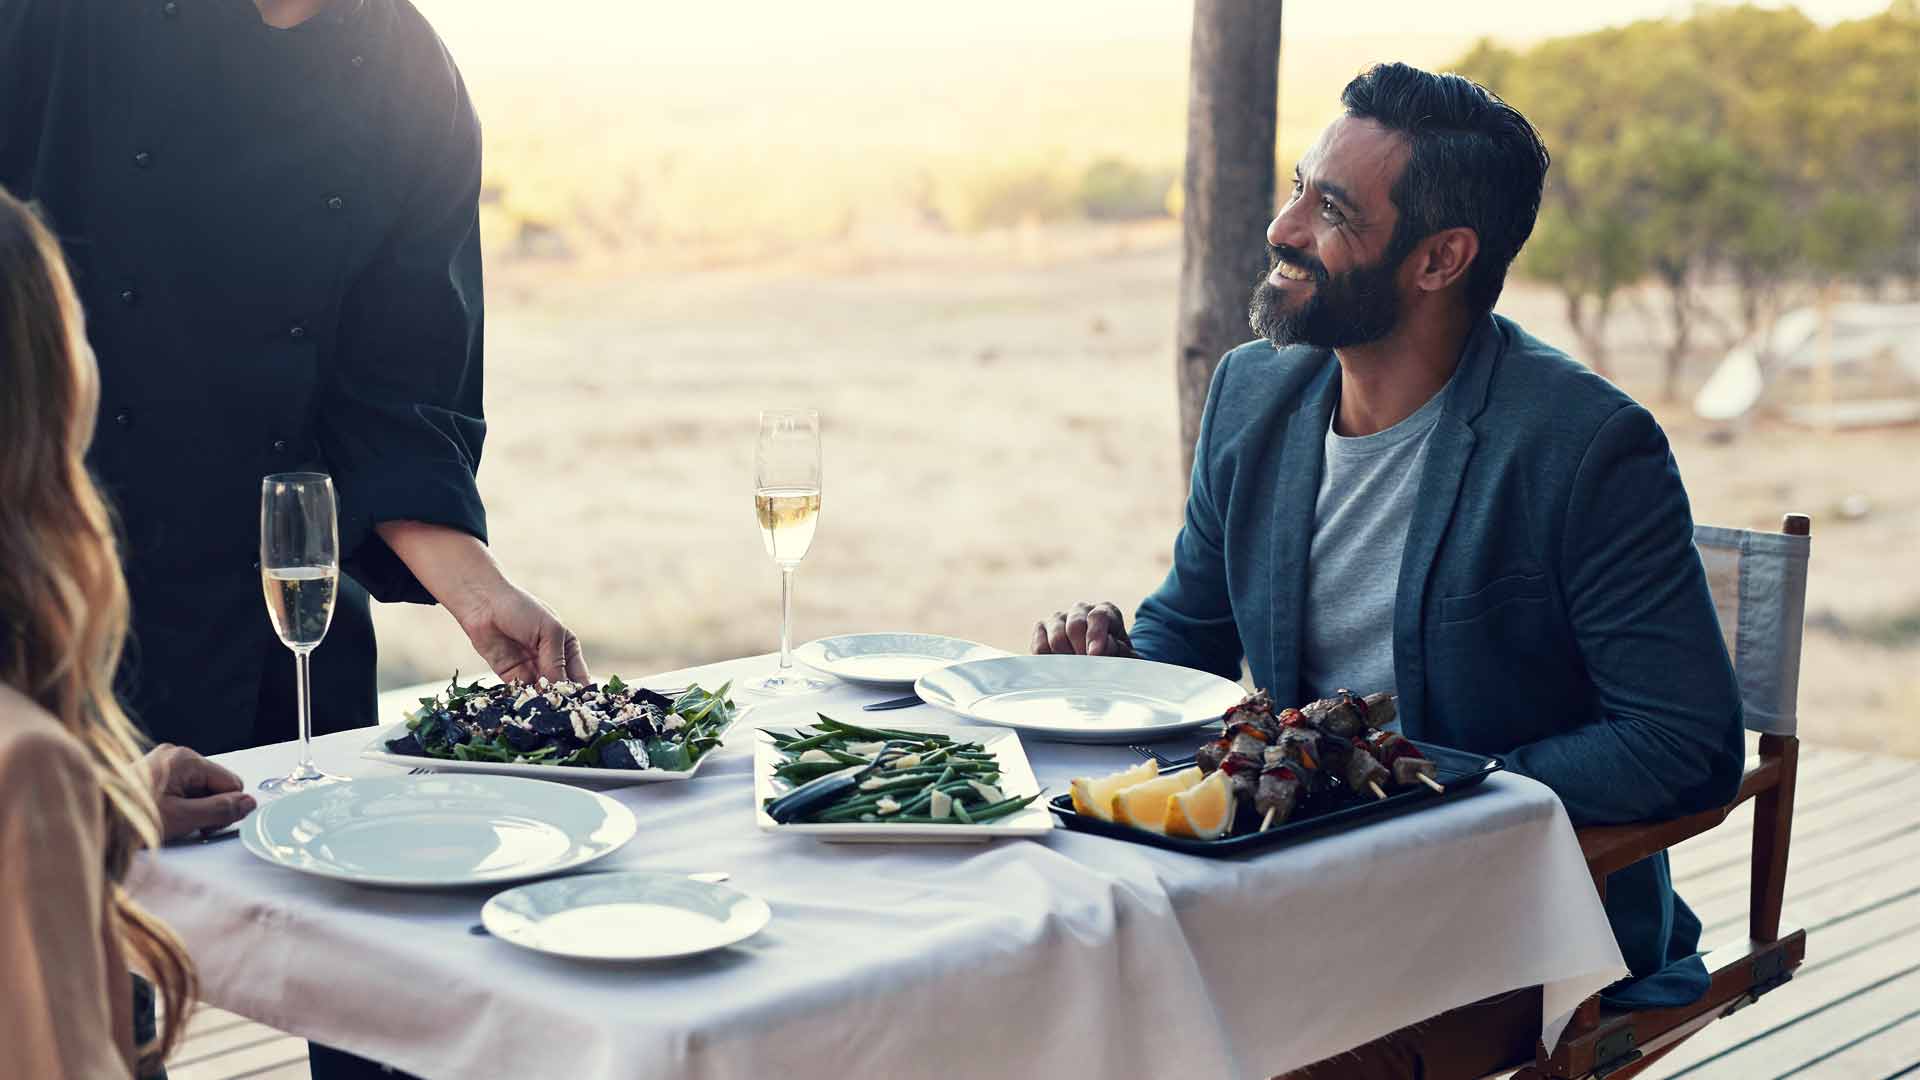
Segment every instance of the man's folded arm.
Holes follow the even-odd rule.
[[[1562,540],[1562,589],[1578,647],[1603,715],[1573,730],[1521,746],[1507,755],[1509,766],[1554,788],[1576,824],[1609,824],[1676,817],[1724,804],[1736,793],[1744,765],[1740,697],[1696,548],[1688,501],[1665,437],[1645,408],[1628,404],[1608,419],[1595,436],[1580,466],[1566,510]]]
[[[1226,576],[1222,523],[1212,489],[1210,453],[1213,427],[1231,354],[1216,367],[1200,424],[1184,521],[1174,543],[1172,566],[1162,584],[1140,604],[1130,637],[1136,653],[1142,658],[1208,671],[1237,682],[1244,650],[1234,620]]]

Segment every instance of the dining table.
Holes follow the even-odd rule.
[[[835,681],[824,691],[778,699],[735,693],[744,715],[692,780],[600,789],[636,814],[635,839],[586,870],[719,871],[772,909],[764,931],[728,949],[671,961],[605,963],[548,956],[475,931],[483,903],[502,888],[375,889],[273,866],[234,841],[188,842],[141,854],[128,880],[135,897],[185,940],[209,1004],[424,1077],[704,1078],[993,1077],[1267,1077],[1321,1059],[1457,1006],[1520,988],[1542,987],[1542,1038],[1551,1044],[1578,1002],[1627,973],[1564,808],[1545,785],[1501,771],[1475,789],[1357,827],[1234,858],[1211,859],[1069,830],[975,844],[837,843],[761,831],[752,797],[756,728],[807,725],[819,714],[902,729],[956,721],[928,706],[868,714],[859,707],[901,693]],[[1141,760],[1129,747],[1049,742],[1023,736],[1024,749],[1050,798],[1077,776],[1109,774]],[[320,767],[355,779],[405,774],[405,768],[362,759],[375,730],[362,727],[313,740]],[[653,687],[738,685],[771,667],[774,658],[758,655],[629,681]],[[292,741],[218,756],[251,787],[290,768],[299,751]],[[381,697],[390,724],[407,694]],[[1196,735],[1162,747],[1191,753]]]

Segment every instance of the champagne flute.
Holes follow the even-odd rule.
[[[761,413],[755,458],[755,507],[766,552],[780,569],[782,579],[780,657],[777,670],[747,685],[748,689],[770,694],[795,694],[826,689],[827,683],[796,671],[791,659],[791,605],[794,574],[813,542],[821,501],[821,450],[819,413],[811,410],[766,410]]]
[[[339,572],[336,502],[331,477],[318,473],[284,473],[265,476],[262,483],[261,510],[260,570],[266,606],[276,633],[294,654],[297,668],[300,763],[289,775],[262,781],[260,790],[277,796],[348,779],[319,770],[311,754],[311,720],[310,653],[321,643],[329,627],[334,610]]]

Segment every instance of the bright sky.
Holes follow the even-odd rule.
[[[961,4],[935,5],[897,0],[822,0],[801,4],[762,0],[746,3],[692,3],[679,0],[572,0],[563,7],[513,0],[416,0],[464,60],[514,64],[630,62],[651,57],[689,59],[698,54],[740,59],[896,48],[939,51],[999,44],[1185,38],[1191,5],[1172,0],[969,0]],[[1614,0],[1605,6],[1540,0],[1374,0],[1310,3],[1286,0],[1283,31],[1298,38],[1376,34],[1490,35],[1520,41],[1655,17],[1684,15],[1695,6],[1686,0]],[[1804,0],[1796,6],[1817,22],[1828,23],[1885,11],[1888,0]]]

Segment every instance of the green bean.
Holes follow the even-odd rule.
[[[931,781],[925,776],[905,776],[896,778],[888,778],[880,783],[874,783],[872,787],[865,786],[873,780],[863,782],[859,790],[864,793],[882,793],[895,790],[923,787]]]
[[[1003,800],[972,811],[973,820],[977,823],[1008,815],[1024,808],[1040,797],[1041,792],[1028,796]]]
[[[903,804],[899,813],[908,813],[930,803],[933,792],[938,791],[951,795],[959,791],[971,790],[970,785],[962,782],[945,785],[930,785],[928,789],[915,797],[907,803]]]
[[[866,728],[834,720],[822,714],[816,714],[823,723],[815,726],[839,732],[868,741],[890,741],[894,737],[877,729]]]
[[[953,815],[959,819],[962,823],[973,824],[974,820],[964,805],[962,801],[956,799],[952,805],[951,811]]]
[[[839,738],[839,736],[829,733],[799,739],[785,745],[781,748],[788,752],[798,752],[822,746]]]
[[[840,771],[849,767],[838,762],[806,762],[804,763],[791,763],[776,768],[776,775],[798,786],[801,783]]]

